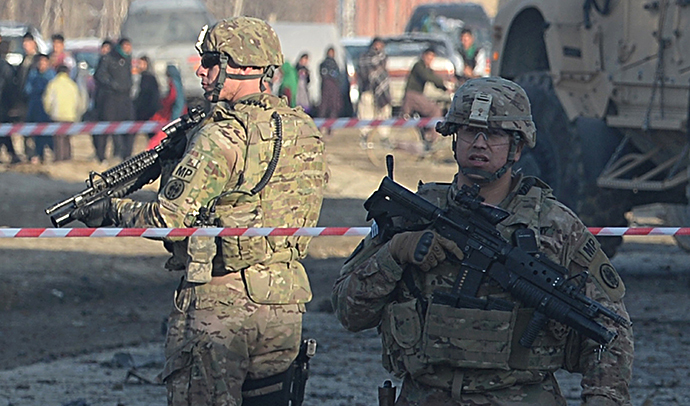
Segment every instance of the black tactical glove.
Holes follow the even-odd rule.
[[[82,222],[89,227],[106,227],[114,224],[111,214],[111,198],[103,198],[90,205],[81,207],[75,210],[73,214],[74,218]]]
[[[390,240],[389,250],[394,260],[401,265],[412,264],[418,266],[421,270],[425,272],[447,259],[446,250],[454,254],[460,260],[464,258],[464,254],[454,242],[445,238],[430,230],[422,230],[424,231],[408,232],[397,234]]]

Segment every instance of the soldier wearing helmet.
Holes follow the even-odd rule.
[[[188,142],[180,158],[163,166],[160,191],[155,201],[146,203],[125,199],[105,199],[80,213],[81,220],[91,226],[117,225],[123,227],[313,227],[318,219],[326,180],[326,167],[321,136],[312,119],[302,109],[289,107],[285,100],[267,93],[264,84],[283,60],[279,39],[271,27],[262,20],[237,16],[202,29],[196,46],[201,56],[201,66],[196,70],[208,100],[216,103],[205,120],[187,134]],[[306,256],[309,237],[191,237],[166,240],[166,247],[173,254],[165,268],[182,272],[183,277],[175,295],[174,307],[169,319],[166,346],[166,363],[160,378],[167,384],[169,405],[180,405],[300,405],[305,381],[294,382],[302,367],[294,363],[300,350],[302,314],[312,295],[305,270],[299,261]]]
[[[598,320],[619,334],[605,352],[596,342],[553,320],[548,321],[530,348],[523,347],[519,341],[534,311],[517,300],[468,261],[459,246],[422,225],[411,225],[412,231],[397,233],[386,242],[375,227],[346,262],[333,288],[332,301],[337,317],[348,330],[357,331],[377,327],[381,333],[383,348],[383,366],[404,382],[396,405],[435,406],[440,405],[563,406],[567,403],[558,386],[554,373],[561,368],[582,374],[582,399],[585,406],[609,406],[630,404],[629,386],[633,355],[632,330],[609,321]],[[536,237],[533,242],[542,255],[567,268],[571,276],[589,271],[585,289],[586,295],[629,320],[623,301],[625,286],[595,238],[573,212],[556,200],[548,186],[539,179],[514,172],[513,165],[520,159],[524,146],[533,147],[537,140],[528,97],[520,85],[500,78],[479,78],[468,81],[456,91],[452,105],[444,120],[437,125],[437,132],[453,138],[458,171],[452,183],[421,183],[417,194],[445,210],[462,210],[454,200],[463,185],[478,185],[485,202],[501,207],[510,214],[496,226],[507,242],[518,229],[531,229]],[[466,301],[435,301],[433,294],[449,293],[456,284]],[[501,302],[503,306],[487,305]]]

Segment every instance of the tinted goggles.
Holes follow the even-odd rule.
[[[206,69],[209,69],[216,65],[220,64],[220,53],[216,52],[206,52],[202,54],[201,59],[201,66]]]

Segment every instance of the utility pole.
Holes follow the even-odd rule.
[[[341,18],[340,24],[341,34],[344,37],[351,37],[356,35],[356,28],[355,24],[356,12],[356,0],[340,0]]]
[[[234,5],[233,17],[236,17],[241,15],[242,13],[244,0],[235,0]]]

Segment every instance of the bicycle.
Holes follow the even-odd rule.
[[[435,124],[431,121],[431,126],[399,127],[380,127],[374,128],[369,131],[363,131],[360,135],[360,147],[366,151],[368,159],[375,167],[383,167],[385,163],[385,156],[391,154],[397,161],[413,160],[418,161],[427,159],[444,162],[453,160],[450,137],[439,136],[434,141],[425,140],[424,133]],[[409,119],[420,120],[419,114],[415,114]]]

